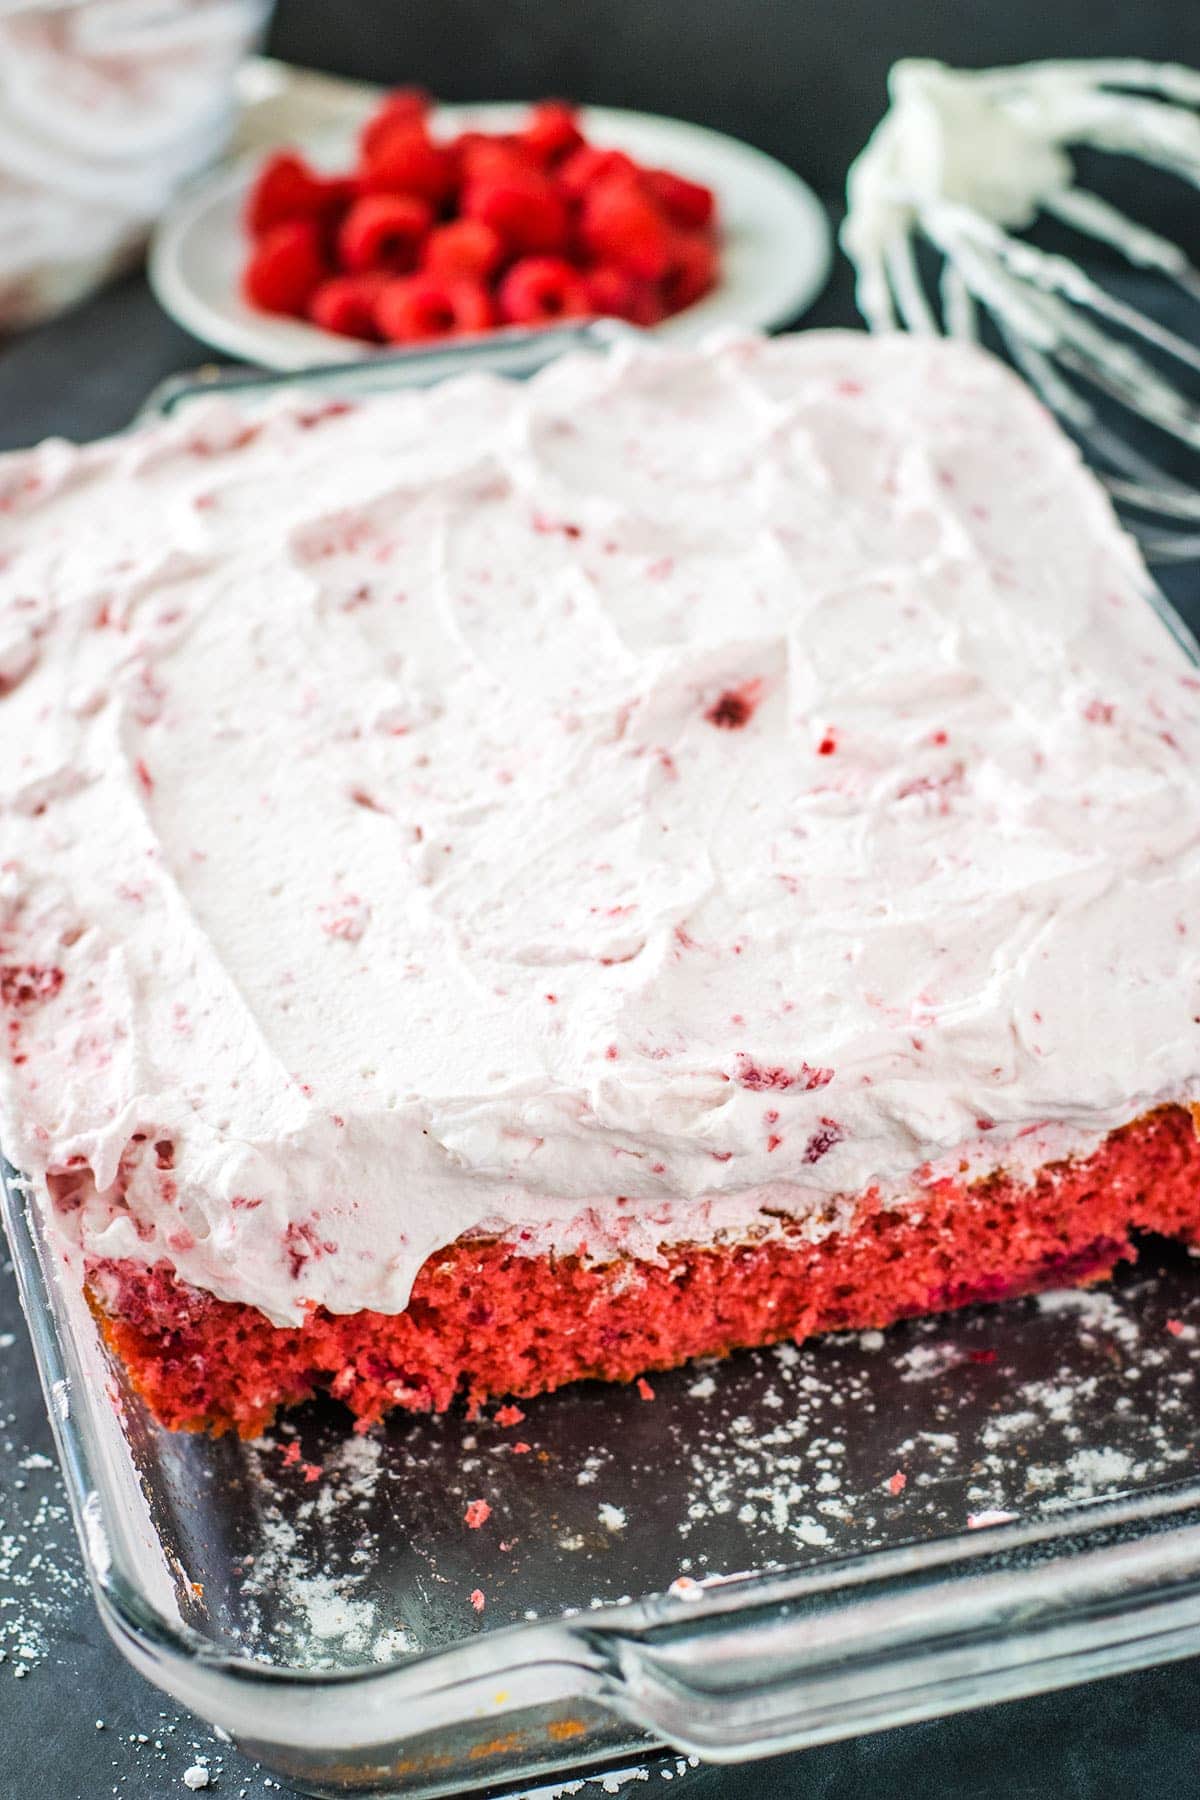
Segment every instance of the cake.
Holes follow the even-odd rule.
[[[566,357],[526,385],[481,376],[353,404],[290,392],[256,412],[215,397],[125,436],[81,448],[54,441],[0,463],[1,1002],[4,1014],[0,1131],[132,1384],[167,1426],[258,1432],[280,1407],[327,1388],[366,1426],[386,1412],[532,1395],[586,1377],[628,1380],[687,1359],[1105,1276],[1146,1231],[1200,1241],[1200,674],[1150,602],[1150,578],[1077,453],[1017,378],[981,351],[945,342],[816,333]]]

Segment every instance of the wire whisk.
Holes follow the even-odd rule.
[[[889,111],[849,171],[843,245],[856,268],[858,306],[869,327],[977,338],[989,317],[1015,365],[1088,451],[1151,561],[1200,557],[1200,492],[1128,440],[1126,413],[1177,442],[1200,452],[1200,409],[1145,353],[1151,348],[1165,363],[1200,373],[1200,348],[1112,293],[1069,256],[1043,250],[1018,235],[1044,214],[1200,302],[1200,273],[1179,246],[1076,183],[1072,144],[1133,157],[1200,187],[1200,71],[1133,60],[1059,61],[980,71],[957,71],[929,61],[905,60],[891,70]],[[926,289],[916,254],[922,240],[943,258],[934,294]]]

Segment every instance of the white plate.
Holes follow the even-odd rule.
[[[628,111],[588,107],[580,120],[587,137],[601,146],[624,149],[639,161],[669,168],[715,189],[722,221],[722,278],[709,296],[654,328],[660,336],[686,342],[717,326],[769,329],[790,320],[813,301],[826,281],[830,260],[830,233],[825,211],[809,187],[778,161],[738,140],[690,123]],[[264,152],[212,174],[181,197],[161,222],[151,246],[148,277],[162,307],[195,336],[236,357],[280,370],[363,357],[363,345],[301,322],[260,313],[241,299],[238,277],[247,252],[241,224],[243,201]],[[357,128],[376,105],[376,95],[364,91],[358,116],[347,114],[335,131],[296,135],[294,140],[318,167],[331,171],[350,165]],[[439,108],[434,127],[439,136],[470,128],[508,132],[526,116],[527,107],[500,103]]]

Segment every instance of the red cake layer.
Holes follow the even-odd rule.
[[[884,1206],[873,1191],[862,1196],[851,1231],[811,1243],[798,1233],[740,1244],[670,1246],[662,1267],[626,1258],[595,1265],[578,1256],[529,1258],[498,1241],[460,1239],[423,1265],[405,1313],[334,1315],[317,1308],[301,1327],[276,1327],[253,1307],[221,1301],[178,1282],[168,1264],[99,1263],[89,1270],[90,1292],[108,1340],[151,1409],[169,1427],[257,1434],[281,1407],[328,1388],[366,1425],[392,1408],[443,1411],[460,1395],[473,1404],[498,1396],[530,1397],[584,1377],[625,1381],[699,1357],[831,1330],[885,1326],[897,1319],[1103,1277],[1135,1251],[1131,1236],[1144,1231],[1200,1243],[1200,1144],[1189,1108],[1170,1105],[1113,1132],[1091,1157],[1045,1165],[1031,1182],[997,1174],[971,1184],[948,1180],[921,1189],[909,1207]]]

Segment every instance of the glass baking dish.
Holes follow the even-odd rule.
[[[102,1344],[71,1257],[45,1233],[40,1207],[20,1176],[3,1166],[4,1217],[85,1561],[106,1627],[133,1665],[293,1786],[316,1795],[456,1795],[679,1753],[732,1762],[951,1712],[1200,1652],[1200,1483],[1196,1468],[1200,1283],[1186,1253],[1156,1242],[1114,1288],[1054,1295],[733,1357],[628,1388],[583,1385],[524,1404],[518,1417],[401,1418],[358,1437],[334,1403],[312,1403],[256,1444],[171,1435],[150,1421]],[[467,364],[523,375],[564,347],[610,340],[608,328],[582,327],[278,378],[235,373],[169,384],[150,409],[168,412],[220,384],[253,401],[286,385],[353,394],[440,378]],[[476,1498],[492,1510],[477,1530],[463,1516]]]

